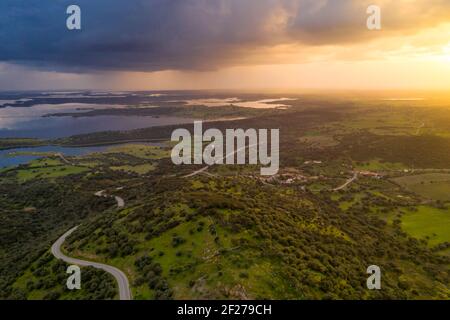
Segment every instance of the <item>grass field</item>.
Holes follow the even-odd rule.
[[[17,171],[17,177],[19,181],[23,182],[34,179],[39,178],[43,178],[48,179],[61,177],[73,174],[83,173],[89,169],[83,167],[71,166],[65,165],[67,166],[59,166],[39,168],[32,168],[20,170]]]
[[[419,195],[423,197],[435,200],[450,201],[450,174],[442,173],[427,173],[429,174],[424,174],[400,177],[392,180],[401,185],[406,189]]]
[[[135,157],[145,159],[160,159],[171,156],[169,152],[161,148],[156,146],[152,146],[135,144],[129,144],[125,145],[119,146],[109,148],[107,152],[103,152],[106,154],[111,153],[122,153],[134,156]]]
[[[161,265],[172,286],[177,289],[177,299],[185,299],[192,296],[192,290],[189,285],[195,280],[198,287],[194,290],[200,299],[204,293],[209,296],[224,294],[210,292],[211,287],[217,286],[225,292],[234,288],[239,284],[244,288],[253,288],[253,293],[257,296],[271,296],[270,287],[279,284],[278,280],[271,277],[273,265],[260,259],[256,253],[249,250],[245,259],[239,256],[243,253],[234,253],[233,248],[233,243],[237,243],[237,239],[250,239],[250,235],[246,233],[232,235],[218,226],[214,226],[209,218],[203,218],[179,226],[157,238],[151,240],[145,247],[151,248],[155,258]],[[174,237],[185,240],[181,244],[175,247],[173,245]],[[211,234],[211,228],[215,229],[216,234]],[[246,295],[244,291],[239,294]],[[229,212],[223,214],[235,214]],[[204,277],[206,281],[200,280]],[[253,262],[248,263],[248,259]]]
[[[214,224],[212,220],[206,217],[182,224],[150,240],[145,240],[143,233],[136,238],[138,243],[136,246],[137,252],[134,256],[118,257],[111,259],[105,259],[93,253],[101,247],[92,243],[83,248],[82,252],[71,253],[71,255],[92,260],[104,262],[118,267],[128,275],[132,285],[133,297],[138,300],[154,298],[154,291],[148,288],[148,284],[134,285],[135,281],[139,276],[134,263],[137,257],[148,254],[162,267],[163,275],[169,282],[172,288],[176,289],[175,299],[211,297],[215,296],[222,297],[230,292],[230,296],[237,295],[247,296],[244,288],[250,287],[255,297],[272,296],[272,287],[280,288],[284,285],[280,280],[271,276],[277,271],[273,269],[273,264],[260,258],[258,253],[251,250],[245,250],[245,259],[241,256],[243,252],[238,252],[236,245],[242,238],[250,242],[251,236],[247,231],[236,234],[231,234],[219,226]],[[223,210],[224,216],[238,213],[228,210]],[[211,291],[213,287],[220,288],[220,292]]]
[[[337,126],[344,128],[347,132],[350,131],[364,129],[379,135],[409,135],[416,134],[417,128],[421,125],[421,121],[413,112],[407,113],[400,109],[392,108],[400,103],[390,101],[388,105],[384,105],[379,104],[368,107],[368,109],[362,108],[357,111],[353,117],[339,122]]]
[[[58,158],[41,158],[32,161],[27,165],[31,168],[43,167],[58,166],[63,165],[62,161]]]
[[[450,209],[444,210],[426,206],[419,206],[417,212],[409,211],[402,218],[402,228],[408,233],[414,237],[421,239],[429,238],[429,245],[434,246],[440,243],[446,242],[450,242]]]

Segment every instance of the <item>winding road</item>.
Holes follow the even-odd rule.
[[[118,196],[113,196],[117,204],[117,206],[119,209],[124,207],[125,205],[125,203],[124,199]],[[105,194],[105,190],[103,190],[95,193],[94,195],[98,197],[109,197],[109,195]]]
[[[87,261],[69,257],[65,255],[61,252],[61,246],[64,242],[66,238],[72,234],[78,227],[78,225],[68,231],[64,234],[52,245],[51,250],[52,254],[58,259],[70,264],[81,266],[87,266],[92,267],[103,270],[111,274],[116,280],[118,284],[119,290],[119,294],[120,300],[131,300],[132,297],[127,276],[120,270],[112,266],[95,262]]]
[[[63,153],[55,153],[54,156],[58,157],[65,163],[69,165],[72,165],[72,163],[65,157]]]
[[[61,247],[67,237],[71,235],[78,227],[77,226],[67,231],[65,234],[64,234],[52,245],[51,250],[52,253],[57,259],[65,261],[67,263],[76,265],[81,266],[88,266],[103,270],[111,274],[116,280],[118,284],[119,290],[119,294],[120,300],[131,300],[132,297],[127,276],[120,270],[112,266],[100,263],[83,260],[78,259],[69,257],[65,255],[61,252]],[[114,197],[117,203],[117,208],[123,208],[125,205],[125,201],[121,197],[115,196]],[[106,195],[104,190],[95,193],[95,196],[102,197],[109,197]]]

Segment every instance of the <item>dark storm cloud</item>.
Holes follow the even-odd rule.
[[[367,4],[377,1],[352,0],[127,0],[0,0],[0,61],[38,67],[46,70],[65,71],[119,70],[150,71],[173,69],[192,70],[207,69],[237,63],[240,56],[263,47],[295,42],[311,45],[364,41],[368,36],[365,26]],[[448,0],[418,0],[418,8],[427,20],[438,22],[449,17],[442,13],[450,7]],[[66,29],[66,7],[71,4],[78,4],[82,10],[82,31],[70,31]],[[413,18],[409,17],[406,21],[391,24],[397,31],[406,28]],[[424,7],[427,3],[431,4],[432,12]],[[388,12],[388,16],[397,16],[397,12]],[[393,9],[398,1],[392,1]],[[383,4],[392,2],[383,0]]]

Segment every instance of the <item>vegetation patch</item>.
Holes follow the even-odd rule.
[[[66,281],[69,276],[66,272],[69,265],[61,261],[55,259],[50,252],[46,253],[30,265],[20,277],[15,282],[12,286],[12,297],[16,299],[30,300],[107,300],[117,298],[118,289],[115,279],[108,273],[92,267],[85,267],[81,268],[81,290],[69,290],[66,285]]]
[[[312,147],[321,148],[329,147],[334,146],[339,144],[339,142],[335,140],[332,136],[322,135],[309,135],[305,136],[300,139],[301,142],[312,146]]]
[[[63,166],[39,167],[41,168],[34,167],[27,169],[23,169],[17,170],[17,177],[19,181],[23,182],[39,178],[42,179],[49,179],[62,177],[70,175],[82,173],[88,171],[88,168],[82,167],[72,166],[67,165]]]
[[[142,145],[138,144],[128,144],[120,146],[114,147],[109,148],[104,154],[113,153],[119,153],[131,155],[137,158],[146,159],[151,159],[156,160],[171,156],[170,155],[169,151],[157,146]]]
[[[358,162],[354,163],[355,170],[356,169],[360,170],[377,171],[397,171],[407,169],[407,168],[404,164],[400,163],[393,163],[382,161],[378,159],[377,159],[366,162]]]
[[[429,246],[434,246],[446,242],[450,242],[450,210],[439,209],[428,206],[420,206],[415,210],[409,210],[402,218],[402,228],[407,232],[416,238],[428,240]]]
[[[0,141],[0,150],[4,149],[8,149],[24,147],[30,147],[44,145],[45,143],[44,141],[36,139],[28,138],[1,138]]]
[[[126,172],[130,172],[142,175],[145,174],[147,174],[155,169],[155,166],[152,164],[144,164],[140,165],[136,165],[132,166],[133,165],[115,166],[111,167],[112,170],[122,171]]]
[[[412,175],[400,177],[393,179],[393,181],[399,184],[408,190],[417,194],[423,197],[435,200],[446,201],[450,201],[450,174],[446,173],[427,173],[429,174]]]

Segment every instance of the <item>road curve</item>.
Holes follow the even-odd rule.
[[[345,188],[354,181],[358,178],[358,172],[354,172],[353,176],[349,179],[342,185],[338,187],[333,189],[333,191],[337,191],[341,190]]]
[[[124,199],[118,196],[112,196],[115,200],[119,209],[124,208],[125,204],[125,203]],[[105,190],[102,190],[95,193],[94,194],[95,196],[100,197],[109,197],[109,195],[105,194]]]
[[[128,279],[126,275],[120,270],[112,266],[107,265],[95,262],[77,259],[69,257],[65,255],[61,252],[61,246],[64,242],[66,238],[74,232],[78,227],[78,225],[68,231],[64,234],[52,245],[51,250],[52,253],[57,259],[65,261],[67,263],[76,265],[81,266],[88,266],[103,270],[111,274],[116,280],[118,284],[119,290],[119,294],[120,300],[131,300],[132,298]]]

